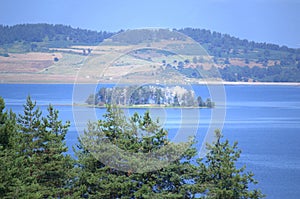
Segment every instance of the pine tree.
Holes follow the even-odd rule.
[[[79,150],[75,151],[78,157],[78,170],[79,176],[77,179],[75,193],[76,197],[93,198],[208,198],[259,198],[264,197],[258,189],[249,190],[249,184],[256,184],[252,173],[245,173],[245,167],[238,169],[235,164],[241,152],[237,148],[235,143],[232,147],[228,141],[220,142],[221,134],[217,130],[217,142],[213,145],[208,146],[209,152],[206,159],[198,159],[197,163],[193,161],[197,152],[194,147],[190,145],[177,145],[170,142],[167,138],[167,132],[158,125],[158,123],[152,120],[148,112],[145,113],[143,117],[135,113],[128,121],[119,109],[108,107],[108,112],[104,115],[104,119],[88,125],[88,129],[79,139]],[[176,159],[166,164],[160,165],[160,162],[154,162],[158,169],[148,170],[144,169],[140,170],[129,170],[135,167],[155,168],[152,161],[148,161],[149,153],[165,148],[170,145],[166,151],[161,150],[166,154],[182,152]],[[107,140],[123,150],[134,152],[142,152],[146,158],[132,156],[129,158],[121,154],[113,147],[100,150],[98,147],[91,147],[98,144],[105,145]],[[118,168],[121,164],[129,166],[127,171],[125,167]],[[158,156],[163,160],[165,156]],[[101,156],[97,154],[101,152]]]
[[[14,163],[16,156],[16,150],[15,152],[17,142],[15,142],[17,137],[16,126],[16,115],[10,110],[11,112],[5,111],[5,104],[3,98],[0,97],[0,166],[0,196],[6,198],[11,190],[14,184],[15,178],[14,180],[14,175],[18,167]]]
[[[178,100],[178,95],[176,94],[173,99],[173,106],[180,106],[179,99]]]
[[[0,171],[1,178],[0,182],[1,196],[4,198],[24,198],[25,196],[24,191],[27,187],[23,180],[25,176],[29,174],[29,169],[26,167],[24,167],[25,158],[21,155],[22,151],[20,145],[22,142],[22,136],[19,130],[16,120],[16,115],[12,111],[8,112],[3,112],[5,106],[4,102],[1,97],[0,101],[1,107],[1,131],[0,129],[1,139],[0,153],[1,173]],[[30,192],[25,195],[31,198],[38,198],[39,195],[32,192]]]
[[[72,166],[72,160],[70,156],[64,154],[67,150],[64,140],[70,123],[62,124],[62,121],[58,120],[58,111],[53,109],[53,107],[49,104],[47,116],[43,117],[42,112],[31,99],[29,95],[24,106],[24,114],[18,116],[19,133],[21,134],[20,145],[18,153],[20,162],[22,163],[22,172],[19,173],[20,188],[15,193],[17,197],[34,198],[45,198],[49,197],[60,198],[70,193],[70,184],[69,186]]]
[[[12,140],[15,135],[16,131],[16,116],[10,109],[9,113],[8,111],[5,111],[5,103],[3,99],[3,98],[0,97],[0,147],[3,149],[7,149],[12,148],[14,143],[13,144]]]
[[[221,142],[222,135],[220,131],[216,129],[215,134],[216,132],[217,141],[213,144],[208,146],[209,153],[206,156],[205,160],[199,159],[198,162],[199,163],[198,172],[199,174],[197,179],[196,179],[198,187],[205,188],[205,194],[204,195],[208,198],[214,198],[218,199],[229,198],[261,198],[265,196],[257,189],[249,190],[249,184],[257,184],[253,177],[253,173],[250,172],[246,173],[245,170],[245,166],[241,168],[237,168],[235,164],[240,156],[241,152],[242,151],[238,149],[236,141],[231,147],[228,140]]]
[[[191,142],[175,144],[168,139],[168,132],[159,125],[159,121],[153,121],[148,111],[142,117],[136,113],[131,118],[126,118],[122,111],[114,107],[109,106],[103,120],[88,124],[88,128],[80,138],[76,154],[78,159],[74,168],[74,160],[66,154],[67,148],[64,141],[70,122],[64,124],[58,118],[58,112],[49,104],[48,113],[45,117],[29,96],[24,108],[24,114],[18,117],[11,111],[4,111],[5,107],[4,101],[0,97],[0,193],[1,198],[200,198],[260,198],[264,195],[257,189],[249,189],[250,184],[256,184],[252,173],[245,173],[245,167],[237,168],[235,164],[239,157],[241,152],[237,147],[237,143],[230,145],[228,140],[221,142],[222,135],[220,131],[216,131],[217,141],[211,145],[208,145],[209,152],[205,159],[195,159],[196,151]]]
[[[67,132],[70,125],[69,122],[63,124],[58,118],[58,111],[54,109],[52,105],[48,105],[48,112],[47,116],[42,118],[42,122],[41,126],[42,130],[42,134],[40,135],[40,139],[42,140],[40,148],[41,152],[37,154],[35,163],[38,167],[39,172],[38,177],[39,178],[38,183],[44,187],[43,196],[49,196],[58,198],[63,196],[69,194],[70,190],[70,180],[72,175],[71,171],[73,166],[72,160],[70,156],[64,154],[67,152],[68,148],[67,148],[64,140]]]
[[[128,121],[120,110],[113,107],[108,107],[107,113],[104,115],[104,119],[88,125],[88,129],[79,139],[80,143],[79,148],[76,152],[78,159],[79,178],[76,185],[77,189],[76,194],[81,197],[96,198],[184,198],[191,195],[191,188],[188,182],[192,177],[194,166],[188,162],[197,152],[193,149],[189,149],[186,144],[172,144],[167,138],[167,132],[158,125],[158,121],[153,121],[150,116],[149,112],[146,112],[143,117],[139,116],[136,112]],[[140,155],[127,157],[126,155],[118,153],[113,147],[105,151],[102,147],[101,155],[95,154],[96,147],[93,147],[97,141],[103,140],[101,145],[105,144],[104,139],[111,142],[120,149]],[[168,157],[172,160],[172,156],[178,156],[178,158],[167,163],[162,161],[163,165],[158,161],[151,163],[151,153],[158,155],[162,160]],[[153,166],[154,170],[146,170]],[[161,151],[158,153],[154,152]]]

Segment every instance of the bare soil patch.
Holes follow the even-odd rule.
[[[9,54],[9,57],[0,57],[0,72],[3,73],[27,73],[38,72],[52,65],[54,61],[54,58],[57,57],[58,59],[62,58],[62,54],[60,53],[28,53],[24,54]]]

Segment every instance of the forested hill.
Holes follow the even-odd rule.
[[[231,36],[228,34],[223,34],[215,31],[211,32],[210,30],[193,28],[185,28],[183,29],[179,29],[178,31],[192,38],[196,41],[203,45],[205,45],[210,52],[214,55],[220,55],[220,49],[222,49],[224,53],[230,49],[234,49],[239,48],[247,50],[248,49],[253,49],[255,48],[260,49],[280,51],[292,53],[300,53],[300,49],[289,48],[286,46],[282,46],[275,44],[268,43],[264,42],[265,43],[260,43],[252,41],[248,41],[247,39],[240,39],[236,37]]]
[[[214,57],[214,61],[220,68],[219,70],[223,80],[230,81],[251,81],[274,82],[300,82],[300,49],[289,48],[286,46],[280,46],[276,44],[264,43],[259,43],[245,39],[242,40],[238,38],[216,32],[211,32],[210,30],[200,29],[186,28],[177,30],[185,34],[201,44],[208,52],[208,53]]]
[[[201,44],[213,58],[220,72],[222,79],[226,81],[247,81],[282,82],[300,82],[300,49],[296,49],[285,46],[280,46],[276,44],[263,43],[259,43],[245,39],[241,39],[225,34],[203,29],[187,28],[176,30],[185,34]],[[0,25],[0,56],[9,56],[9,53],[42,52],[51,52],[51,48],[61,48],[73,46],[88,45],[95,45],[117,33],[102,31],[91,31],[64,25],[38,24],[22,24],[20,25],[8,26]]]
[[[62,44],[66,45],[69,44],[84,44],[95,45],[114,34],[104,31],[99,31],[101,32],[96,31],[86,30],[78,28],[73,28],[70,26],[62,25],[40,24],[19,24],[21,25],[8,26],[0,25],[0,45],[11,44],[17,42],[34,42],[46,42],[51,43],[56,47],[61,47]]]
[[[86,44],[94,45],[117,33],[115,33],[104,31],[94,31],[78,28],[74,28],[70,26],[64,25],[40,24],[20,24],[18,25],[10,26],[0,25],[0,45],[11,44],[17,42],[30,42],[57,41],[57,47],[60,47],[58,41],[63,42]],[[239,38],[217,32],[204,29],[190,28],[176,30],[185,34],[206,47],[210,54],[217,56],[223,56],[226,54],[230,54],[229,49],[244,49],[245,51],[250,50],[255,48],[259,49],[272,50],[300,54],[300,49],[289,48],[286,46],[280,46],[276,44],[264,43],[259,43],[245,39],[239,39]]]

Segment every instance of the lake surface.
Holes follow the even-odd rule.
[[[226,94],[226,116],[223,131],[224,137],[232,142],[237,141],[242,152],[238,165],[246,165],[248,171],[253,171],[255,177],[259,182],[258,186],[268,198],[300,198],[300,86],[252,86],[248,85],[234,86],[225,86]],[[72,107],[67,105],[72,104],[73,85],[21,84],[0,84],[0,94],[5,100],[7,108],[11,108],[15,113],[22,113],[25,101],[28,94],[36,101],[45,114],[48,103],[53,104],[60,112],[60,118],[64,121],[68,120],[72,122],[66,140],[70,149],[69,153],[73,154],[71,148],[77,141],[77,133],[73,116]],[[180,109],[169,109],[167,110],[158,110],[154,111],[154,116],[160,116],[164,127],[170,130],[171,138],[176,134],[182,120]],[[211,109],[201,109],[199,112],[199,127],[197,134],[200,144],[208,127],[211,117]],[[205,86],[194,86],[195,91],[205,98],[209,96],[209,92]],[[100,118],[105,111],[104,109],[96,109],[96,115]],[[132,109],[129,114],[135,111],[143,112],[147,109]],[[82,107],[82,111],[88,110],[88,108]],[[188,120],[193,118],[192,113]]]

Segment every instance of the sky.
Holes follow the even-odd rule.
[[[115,31],[131,29],[151,27],[174,28],[183,28],[188,27],[206,29],[228,34],[243,39],[247,39],[251,41],[272,43],[300,49],[300,0],[0,0],[0,24],[9,25],[28,23],[40,23],[61,24],[70,25],[75,28],[81,28],[95,30]]]

